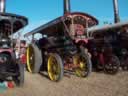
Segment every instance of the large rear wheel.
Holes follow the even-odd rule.
[[[63,66],[62,60],[60,56],[58,54],[54,53],[50,53],[48,57],[48,62],[47,66],[49,78],[53,81],[60,81],[58,80],[62,79],[64,71]]]
[[[37,45],[33,44],[30,44],[27,49],[27,68],[29,72],[34,73],[38,73],[40,69],[40,67],[42,63],[42,53],[40,49],[39,49]]]

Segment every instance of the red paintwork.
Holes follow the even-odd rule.
[[[20,57],[21,62],[22,64],[26,64],[27,58],[26,59],[26,54],[22,54]]]
[[[12,53],[13,51],[13,49],[0,49],[0,53],[3,52],[7,52]]]
[[[85,30],[83,25],[79,24],[74,24],[75,36],[74,34],[75,42],[75,43],[84,42],[86,45],[88,42],[88,38],[86,36]]]
[[[87,38],[83,39],[79,38],[76,38],[75,43],[84,42],[86,45],[88,43],[88,39]]]
[[[101,64],[105,64],[105,60],[104,62],[105,59],[103,53],[100,53],[99,56],[99,60]]]

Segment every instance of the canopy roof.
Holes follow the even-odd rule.
[[[16,14],[6,13],[0,13],[0,34],[4,33],[4,34],[8,36],[10,33],[11,35],[11,32],[15,33],[16,32],[20,29],[27,25],[28,23],[28,19],[26,17],[17,15]]]
[[[120,22],[115,24],[103,26],[104,27],[97,27],[93,28],[92,26],[92,28],[88,28],[87,32],[88,30],[88,33],[90,33],[90,36],[94,36],[95,37],[96,35],[100,35],[104,36],[107,32],[107,34],[111,34],[113,32],[126,32],[128,29],[128,21],[124,22]]]
[[[63,28],[64,24],[63,26],[63,20],[66,24],[70,23],[71,19],[70,21],[71,18],[69,17],[74,17],[74,24],[75,23],[82,23],[80,24],[84,25],[85,29],[87,27],[86,24],[87,23],[88,23],[88,27],[90,27],[98,24],[98,20],[94,17],[88,14],[79,12],[72,12],[74,13],[70,13],[64,16],[59,17],[43,25],[42,25],[39,27],[26,34],[25,33],[25,37],[29,36],[33,34],[39,33],[44,34],[51,35],[55,34],[59,32],[62,32]],[[76,20],[75,18],[76,16],[77,18]]]

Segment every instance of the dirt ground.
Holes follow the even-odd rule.
[[[20,88],[16,88],[6,90],[5,92],[0,95],[1,96],[128,96],[128,72],[121,71],[116,75],[108,75],[103,73],[99,73],[93,72],[92,73],[88,78],[80,78],[73,75],[69,76],[71,77],[64,76],[64,77],[61,81],[56,83],[51,81],[47,78],[46,77],[39,74],[34,74],[34,75],[27,72],[25,74],[25,82],[24,87]]]

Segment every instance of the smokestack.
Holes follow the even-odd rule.
[[[70,0],[64,0],[64,14],[70,13]]]
[[[0,12],[5,12],[5,2],[7,1],[3,0],[0,0]]]
[[[113,0],[114,13],[114,22],[116,23],[120,22],[119,13],[118,4],[118,0]]]

